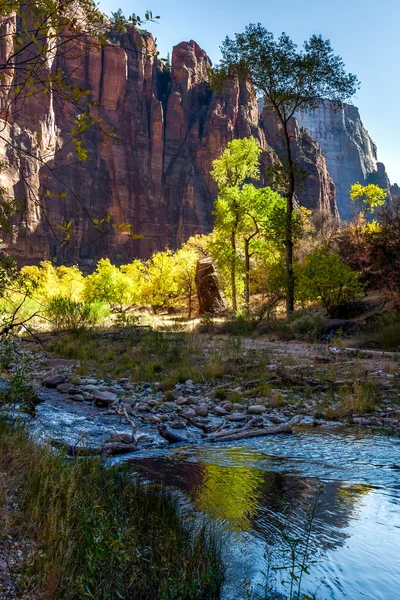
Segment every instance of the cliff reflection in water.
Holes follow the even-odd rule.
[[[261,461],[265,462],[265,455],[246,449],[242,456],[238,447],[225,447],[223,454],[223,461],[209,462],[203,450],[186,455],[184,449],[178,450],[172,456],[135,459],[131,462],[136,469],[154,481],[161,482],[178,489],[186,494],[197,509],[223,525],[229,531],[251,532],[270,546],[281,543],[281,532],[290,530],[290,535],[301,534],[306,518],[306,514],[321,482],[315,478],[298,477],[294,474],[273,472],[261,468]],[[337,481],[326,481],[320,498],[321,505],[313,526],[313,535],[319,549],[330,549],[343,545],[348,535],[346,529],[354,516],[361,498],[373,488],[367,485],[345,485]]]

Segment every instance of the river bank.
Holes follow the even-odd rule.
[[[1,581],[0,598],[65,600],[85,597],[108,600],[127,598],[142,600],[157,598],[190,600],[217,599],[223,576],[218,543],[207,527],[180,513],[176,501],[164,488],[142,485],[139,480],[131,478],[126,470],[106,468],[97,460],[66,460],[63,453],[56,453],[47,445],[38,445],[21,426],[0,419],[0,462],[3,516],[0,539],[4,572]]]

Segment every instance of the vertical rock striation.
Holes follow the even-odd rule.
[[[358,109],[354,106],[347,104],[339,106],[333,102],[326,101],[315,111],[304,113],[297,113],[296,117],[300,123],[320,145],[325,156],[328,169],[336,187],[336,201],[341,219],[350,219],[353,215],[349,192],[351,185],[358,182],[364,185],[368,183],[374,183],[390,190],[390,184],[383,164],[377,161],[377,149],[362,122]]]
[[[212,92],[207,83],[207,73],[211,63],[205,52],[193,41],[180,43],[173,50],[170,70],[163,68],[157,60],[155,43],[151,36],[130,28],[102,49],[50,57],[49,68],[62,69],[63,75],[80,88],[89,90],[94,116],[102,120],[103,128],[91,127],[84,137],[90,160],[77,162],[71,140],[71,127],[79,111],[51,94],[31,96],[17,111],[12,104],[6,115],[7,92],[4,88],[0,96],[3,124],[0,140],[0,159],[6,161],[8,167],[0,173],[0,183],[25,206],[14,219],[12,232],[6,239],[8,250],[26,262],[51,258],[61,262],[78,262],[89,267],[101,257],[108,256],[118,263],[129,260],[134,256],[145,258],[166,247],[175,248],[193,234],[210,232],[212,225],[212,211],[217,189],[210,175],[213,161],[233,138],[255,136],[263,150],[263,165],[265,169],[277,160],[282,143],[278,125],[273,116],[263,112],[261,120],[255,96],[245,83],[231,80],[219,94]],[[324,208],[336,213],[335,188],[327,169],[324,156],[317,142],[293,119],[296,157],[310,174],[298,201],[311,208]],[[94,221],[112,213],[116,223],[130,223],[134,232],[142,234],[143,239],[134,239],[116,228],[106,235],[96,229]],[[64,221],[73,223],[74,232],[70,242],[63,245],[59,227]],[[6,36],[0,39],[0,60],[13,50]],[[2,27],[17,29],[17,22],[11,20]],[[115,135],[114,140],[106,133],[112,129]]]

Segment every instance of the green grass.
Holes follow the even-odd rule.
[[[20,538],[33,540],[36,548],[24,569],[21,583],[32,589],[44,600],[82,600],[86,599],[107,600],[209,600],[218,598],[223,575],[218,544],[207,528],[181,516],[176,503],[169,493],[158,487],[147,486],[133,480],[128,472],[114,469],[106,469],[96,460],[68,460],[48,447],[40,446],[30,439],[23,429],[0,420],[0,469],[7,474],[8,494],[17,497],[19,509],[13,518],[18,520]]]

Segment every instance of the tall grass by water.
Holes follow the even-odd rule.
[[[35,550],[26,561],[17,583],[21,589],[33,589],[42,600],[82,600],[86,598],[100,600],[210,600],[218,598],[223,575],[219,546],[209,530],[188,517],[183,517],[171,494],[159,488],[133,481],[128,471],[112,468],[104,468],[98,460],[67,459],[48,446],[41,446],[31,440],[24,429],[0,419],[0,468],[7,478],[6,494],[16,500],[12,519],[18,529],[18,538],[31,540]]]

